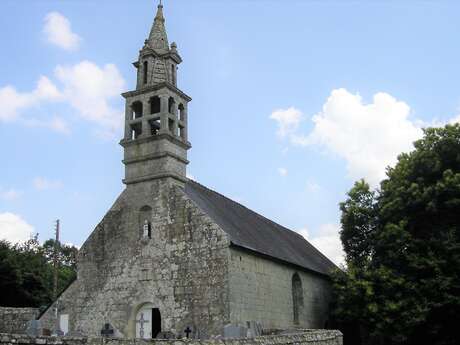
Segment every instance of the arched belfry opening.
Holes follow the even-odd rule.
[[[302,314],[303,304],[303,292],[302,283],[300,277],[298,273],[295,273],[292,278],[292,288],[293,310],[293,321],[296,326],[300,323],[300,315]]]
[[[136,314],[135,321],[135,338],[142,339],[154,339],[161,331],[161,314],[159,308],[155,308],[152,303],[146,303],[140,306]]]
[[[150,114],[155,114],[160,113],[161,109],[161,101],[159,97],[157,96],[153,96],[155,97],[151,97],[149,103],[150,101]]]
[[[138,101],[134,101],[131,106],[132,110],[132,119],[136,119],[142,117],[143,115],[143,106],[142,102]]]

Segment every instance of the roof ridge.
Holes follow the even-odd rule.
[[[188,179],[193,183],[199,186],[203,189],[208,193],[213,193],[221,198],[232,202],[254,214],[258,217],[273,224],[282,228],[285,230],[290,232],[301,238],[304,241],[319,254],[324,258],[330,262],[335,266],[338,266],[334,263],[325,255],[318,249],[313,245],[304,237],[300,234],[295,231],[288,228],[268,218],[249,208],[236,201],[233,200],[218,192],[213,190],[194,180]]]

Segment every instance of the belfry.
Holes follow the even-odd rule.
[[[187,105],[192,99],[177,88],[177,74],[178,66],[182,61],[174,42],[169,46],[165,25],[162,5],[160,4],[149,36],[139,53],[138,61],[133,64],[137,70],[137,84],[135,90],[122,94],[126,100],[125,115],[125,134],[120,143],[124,149],[125,178],[123,183],[130,184],[158,178],[169,178],[181,183],[186,183],[187,150],[191,147],[188,141],[187,128]]]
[[[175,43],[168,44],[163,7],[160,2],[150,34],[133,65],[137,71],[136,89],[122,94],[126,101],[124,134],[120,143],[124,150],[125,188],[79,250],[77,277],[39,317],[44,327],[54,330],[57,325],[69,335],[104,336],[145,339],[186,337],[205,339],[221,335],[234,326],[241,330],[248,327],[254,335],[263,329],[322,328],[327,324],[330,293],[330,272],[336,266],[301,236],[230,199],[186,177],[187,153],[191,146],[188,140],[188,103],[192,100],[176,86],[178,66],[182,61]]]

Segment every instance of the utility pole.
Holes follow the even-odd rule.
[[[60,219],[56,220],[55,231],[54,255],[53,262],[54,266],[54,270],[53,293],[53,300],[55,304],[54,308],[56,321],[55,328],[56,326],[56,331],[57,333],[60,329],[58,314],[58,304],[57,300],[58,288],[58,283],[59,261],[59,249],[60,245],[59,241],[60,229]]]
[[[53,261],[54,267],[54,273],[53,294],[53,298],[54,302],[57,298],[58,284],[58,267],[59,263],[58,259],[59,253],[59,241],[60,223],[60,219],[56,220],[55,231],[54,255]]]

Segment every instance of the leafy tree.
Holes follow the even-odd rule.
[[[347,268],[345,272],[337,272],[334,279],[335,295],[335,314],[341,322],[357,321],[363,329],[363,342],[369,344],[381,344],[448,345],[457,343],[456,321],[460,311],[460,124],[438,128],[425,129],[423,139],[414,143],[415,150],[410,153],[399,155],[397,166],[388,169],[386,179],[381,182],[381,191],[371,191],[365,181],[358,181],[348,195],[348,199],[341,204],[342,218],[342,228],[341,237],[346,253]]]
[[[53,294],[53,279],[54,269],[52,255],[49,250],[51,245],[54,251],[54,240],[46,241],[42,247],[36,237],[21,244],[12,245],[6,241],[0,241],[0,292],[0,306],[23,307],[38,307],[49,304],[52,300]],[[59,250],[58,260],[59,264],[58,277],[58,286],[60,290],[66,288],[70,282],[74,280],[76,275],[76,255],[78,251],[75,247],[63,245],[65,246],[58,246]]]

